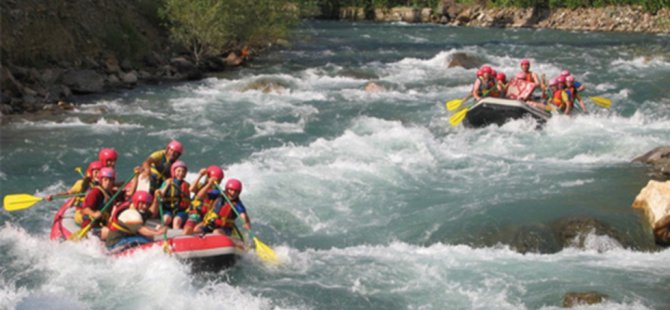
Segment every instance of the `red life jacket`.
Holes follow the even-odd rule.
[[[526,74],[526,76],[525,80],[528,82],[532,82],[534,83],[533,75],[532,71],[528,71]]]
[[[560,89],[554,91],[551,102],[553,104],[560,108],[562,108],[565,104],[565,102],[563,100],[563,94],[564,90]]]
[[[115,208],[110,218],[109,225],[108,223],[108,228],[113,231],[120,231],[127,234],[131,234],[130,230],[126,227],[123,223],[119,222],[118,217],[121,213],[130,207],[131,203],[130,201],[126,201],[120,205]]]

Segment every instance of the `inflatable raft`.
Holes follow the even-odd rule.
[[[192,235],[183,235],[181,230],[168,229],[167,240],[171,254],[177,258],[193,263],[193,267],[198,270],[215,270],[231,266],[233,265],[245,250],[244,241],[240,238],[236,238],[218,234]],[[69,199],[59,210],[56,214],[53,221],[50,237],[53,240],[67,240],[70,235],[81,228],[74,222],[74,214],[75,208],[68,207],[70,203]],[[136,251],[150,248],[155,246],[163,247],[164,238],[156,238],[155,241],[148,243],[132,247],[120,249],[108,253],[116,256],[129,255]],[[147,226],[154,227],[159,223],[158,219],[152,219],[147,222]]]
[[[534,108],[519,100],[504,99],[488,97],[481,100],[469,108],[467,113],[463,122],[466,127],[476,128],[483,127],[493,124],[501,125],[510,120],[526,117],[531,117],[535,119],[541,124],[547,121],[552,115],[548,112]]]

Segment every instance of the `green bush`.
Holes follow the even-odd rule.
[[[200,62],[204,57],[218,55],[228,50],[245,46],[252,46],[270,43],[287,36],[290,28],[298,22],[298,8],[294,1],[286,0],[165,0],[164,6],[160,10],[160,15],[165,19],[173,41],[186,47],[193,53],[196,63]]]

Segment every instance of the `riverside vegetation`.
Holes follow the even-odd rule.
[[[670,0],[645,0],[631,1],[609,0],[571,0],[567,1],[545,0],[460,1],[450,0],[259,0],[255,1],[233,0],[141,0],[125,3],[109,0],[97,0],[85,3],[60,0],[55,1],[29,0],[22,1],[8,0],[0,4],[1,23],[0,110],[1,115],[45,110],[54,111],[72,108],[73,95],[99,93],[116,89],[131,88],[140,83],[201,79],[207,72],[218,72],[241,64],[259,51],[277,44],[286,44],[291,30],[302,18],[366,19],[381,21],[434,22],[460,26],[495,27],[536,27],[566,29],[655,32],[670,32]],[[625,9],[610,5],[626,5]]]

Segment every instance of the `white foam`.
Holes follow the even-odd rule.
[[[112,131],[117,132],[124,129],[130,129],[143,128],[143,126],[141,125],[129,123],[124,123],[114,120],[109,121],[103,117],[98,119],[94,122],[85,122],[76,117],[69,117],[61,122],[49,121],[27,121],[25,120],[21,122],[13,123],[12,126],[17,129],[26,129],[30,128],[39,129],[58,129],[81,128],[89,128],[97,132],[107,132]]]
[[[2,304],[11,308],[38,304],[73,305],[78,308],[144,308],[149,303],[153,307],[183,309],[191,307],[202,309],[212,309],[234,300],[239,307],[247,309],[257,309],[270,308],[272,302],[266,298],[254,296],[246,290],[231,285],[223,281],[223,277],[204,282],[191,274],[188,266],[163,253],[159,247],[144,251],[137,252],[131,256],[121,257],[108,257],[103,254],[98,242],[92,240],[78,243],[59,243],[28,235],[19,228],[6,225],[0,229],[0,246],[10,249],[3,265],[17,273],[24,264],[26,268],[2,286]],[[17,283],[32,282],[32,289],[16,288]]]

